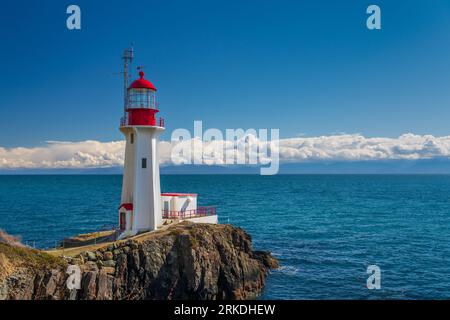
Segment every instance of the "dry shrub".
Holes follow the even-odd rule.
[[[21,242],[21,240],[20,236],[14,236],[7,233],[4,230],[0,229],[0,243],[4,243],[9,245],[12,246],[21,247],[25,247]]]

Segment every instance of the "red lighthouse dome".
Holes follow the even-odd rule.
[[[129,89],[149,89],[155,91],[156,91],[156,89],[152,83],[144,78],[144,72],[142,71],[139,72],[140,79],[135,80],[130,86]]]

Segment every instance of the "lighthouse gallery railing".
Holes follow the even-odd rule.
[[[128,118],[126,117],[121,117],[120,122],[120,127],[128,126],[129,125]],[[158,122],[158,126],[160,127],[164,127],[165,125],[165,121],[163,117],[159,117]]]
[[[207,206],[205,207],[199,207],[196,209],[180,211],[164,210],[162,210],[162,215],[163,219],[186,219],[199,217],[216,215],[216,208],[211,206]]]

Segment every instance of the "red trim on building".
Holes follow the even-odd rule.
[[[127,211],[132,211],[133,209],[133,204],[131,203],[126,203],[122,204],[118,209],[120,210],[123,206]]]
[[[197,197],[197,194],[191,193],[161,193],[161,196],[186,196]]]
[[[153,84],[149,81],[145,79],[144,78],[144,72],[142,71],[139,72],[140,78],[141,79],[136,80],[132,83],[128,89],[141,88],[149,89],[155,91],[157,91]]]

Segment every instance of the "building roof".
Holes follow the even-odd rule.
[[[119,208],[119,210],[123,207],[128,211],[132,211],[133,209],[133,203],[123,203]]]
[[[181,197],[186,196],[193,197],[197,197],[197,194],[193,193],[162,193],[161,196],[177,196]]]
[[[156,89],[152,83],[144,78],[144,72],[142,71],[139,72],[140,79],[135,80],[130,86],[129,89],[140,88],[150,89],[156,91]]]

